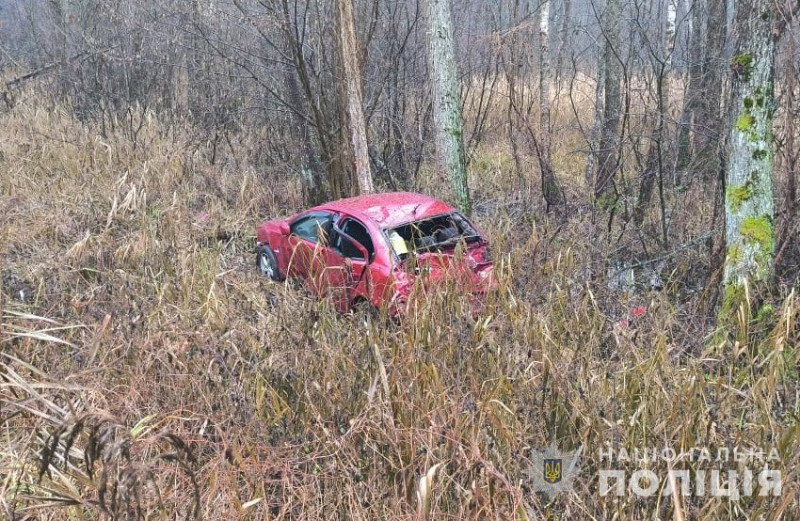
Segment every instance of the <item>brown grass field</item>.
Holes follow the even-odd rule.
[[[472,162],[477,222],[492,241],[500,288],[479,317],[471,317],[463,297],[447,287],[399,325],[339,314],[291,286],[268,283],[254,267],[255,226],[263,219],[300,210],[302,197],[295,179],[225,158],[210,166],[207,149],[147,118],[134,141],[123,129],[108,133],[73,119],[65,110],[40,108],[31,100],[0,116],[0,518],[89,520],[100,519],[561,519],[634,520],[799,519],[798,293],[789,286],[758,306],[742,305],[730,322],[717,327],[712,288],[704,286],[712,267],[702,243],[668,257],[664,291],[625,294],[608,289],[604,261],[620,248],[614,241],[592,241],[591,207],[574,204],[565,216],[543,214],[534,172],[515,177],[504,146],[488,146]],[[782,488],[779,496],[662,495],[664,483],[653,497],[600,495],[598,471],[608,466],[599,451],[672,447],[679,452],[697,448],[778,451],[769,466],[781,472]],[[571,489],[552,498],[534,490],[532,454],[552,444],[567,452],[582,447],[580,469]],[[710,205],[691,191],[673,202],[676,243],[687,244],[706,231]],[[581,169],[564,145],[577,142],[567,135],[554,153],[568,190],[578,191]],[[674,462],[685,469],[760,470],[762,462]],[[668,463],[660,460],[648,465],[635,461],[612,463],[629,474],[644,467],[667,477]],[[441,179],[422,175],[416,189],[439,195]],[[648,312],[623,329],[612,324],[643,304]]]

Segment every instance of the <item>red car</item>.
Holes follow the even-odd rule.
[[[423,287],[441,284],[448,276],[465,291],[475,295],[483,294],[492,284],[492,266],[487,241],[470,221],[448,204],[421,194],[400,192],[360,196],[323,204],[285,219],[264,222],[257,229],[257,266],[271,280],[282,281],[287,277],[301,279],[316,294],[333,298],[336,308],[343,312],[359,303],[368,303],[376,309],[386,308],[391,316],[403,315],[416,280],[422,276]]]

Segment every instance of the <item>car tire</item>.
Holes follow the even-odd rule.
[[[274,253],[268,245],[264,244],[259,246],[257,253],[257,265],[262,274],[266,276],[273,281],[279,282],[285,280],[281,273]]]

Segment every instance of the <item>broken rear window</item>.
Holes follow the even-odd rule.
[[[387,230],[389,241],[396,255],[403,257],[411,251],[418,252],[437,250],[452,247],[462,239],[468,243],[482,240],[478,233],[464,216],[457,212],[453,212],[435,217],[412,222]]]

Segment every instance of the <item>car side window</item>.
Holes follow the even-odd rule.
[[[332,224],[332,214],[325,212],[316,212],[300,218],[293,223],[290,228],[292,234],[297,236],[305,240],[315,243],[320,242],[325,243],[330,233]]]
[[[374,247],[372,239],[366,227],[361,223],[353,219],[347,218],[343,223],[341,227],[342,231],[363,246],[370,258],[372,258],[374,251]],[[340,236],[337,238],[335,246],[344,257],[363,260],[363,256],[360,250],[348,240]]]

